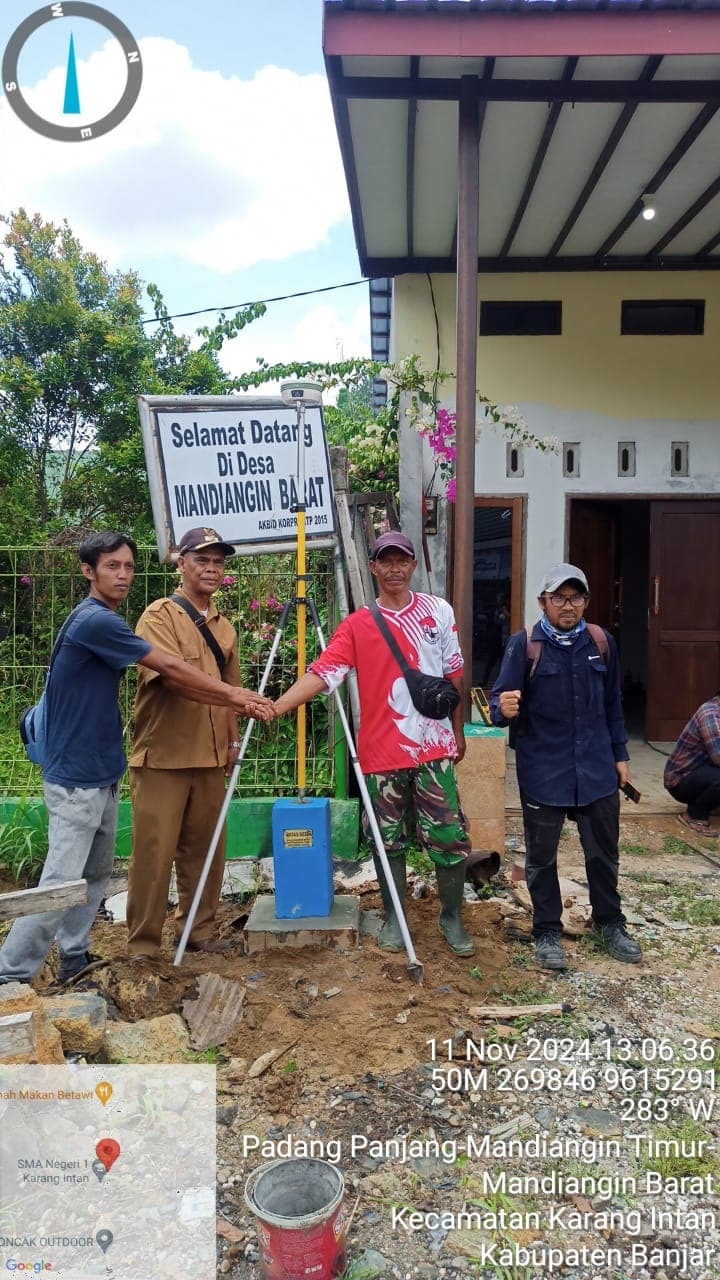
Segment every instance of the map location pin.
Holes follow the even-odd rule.
[[[92,1162],[92,1169],[100,1183],[106,1175],[107,1171],[103,1163],[100,1159],[97,1159]]]
[[[113,1138],[102,1138],[96,1145],[96,1156],[108,1172],[120,1154],[120,1145]]]
[[[113,1233],[107,1229],[100,1229],[96,1235],[96,1241],[103,1252],[105,1253],[113,1241]]]
[[[106,1081],[100,1081],[95,1088],[95,1092],[104,1107],[107,1103],[112,1095],[113,1091],[112,1085]]]

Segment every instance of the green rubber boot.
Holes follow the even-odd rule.
[[[436,877],[441,906],[438,922],[439,929],[444,935],[452,951],[457,955],[466,956],[474,954],[475,950],[474,943],[462,924],[460,910],[463,899],[466,865],[462,859],[451,866],[435,866]]]
[[[400,927],[382,866],[377,855],[373,853],[373,858],[380,889],[386,921],[378,936],[378,944],[380,948],[393,952],[400,952],[404,950],[404,944]],[[406,862],[404,853],[388,856],[394,883],[404,911],[406,892]]]

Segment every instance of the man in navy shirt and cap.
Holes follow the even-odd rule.
[[[643,958],[639,945],[627,935],[618,889],[619,788],[629,782],[627,737],[622,714],[617,649],[611,636],[584,621],[590,591],[584,571],[565,562],[552,568],[542,581],[538,600],[542,614],[529,635],[523,630],[510,637],[490,699],[493,724],[512,725],[527,847],[526,878],[532,902],[537,961],[542,967],[559,970],[567,967],[561,944],[562,905],[557,868],[557,849],[564,818],[570,813],[577,822],[586,865],[595,936],[615,960],[635,964]]]
[[[175,683],[189,700],[229,708],[233,713],[272,720],[272,703],[258,694],[213,677],[134,634],[117,611],[127,597],[133,581],[137,549],[132,537],[112,531],[90,533],[77,550],[82,573],[89,585],[88,597],[72,613],[46,683],[46,739],[43,772],[44,799],[48,813],[48,851],[40,880],[42,888],[81,878],[87,882],[87,902],[65,909],[60,908],[16,919],[0,951],[0,985],[30,981],[41,968],[55,939],[59,954],[58,979],[62,984],[76,977],[90,964],[89,933],[112,871],[118,813],[118,785],[126,764],[118,697],[121,676],[130,665],[138,664]]]

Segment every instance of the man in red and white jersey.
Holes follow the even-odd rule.
[[[333,693],[351,668],[357,672],[361,715],[357,750],[401,902],[405,894],[405,856],[411,819],[415,824],[417,836],[434,863],[441,902],[439,926],[453,952],[462,956],[473,954],[474,946],[459,917],[465,877],[465,860],[471,848],[466,821],[458,800],[454,763],[464,756],[465,744],[461,703],[448,720],[426,718],[413,704],[402,671],[369,609],[365,606],[342,621],[325,649],[304,675],[274,703],[277,714],[287,713],[321,693]],[[417,565],[412,541],[396,530],[380,536],[371,552],[370,567],[378,586],[378,606],[409,666],[428,675],[446,677],[460,686],[463,664],[453,610],[444,599],[410,590],[410,582]],[[378,938],[380,947],[394,952],[403,950],[402,937],[382,869],[376,857],[376,868],[387,920]]]

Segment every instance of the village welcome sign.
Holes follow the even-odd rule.
[[[237,549],[240,555],[265,550],[287,551],[297,544],[298,416],[295,407],[287,408],[279,398],[140,396],[138,403],[160,560],[170,559],[188,529],[208,524]],[[304,455],[304,495],[308,543],[314,546],[330,546],[335,533],[334,506],[327,449],[321,407],[306,408],[302,444]]]

